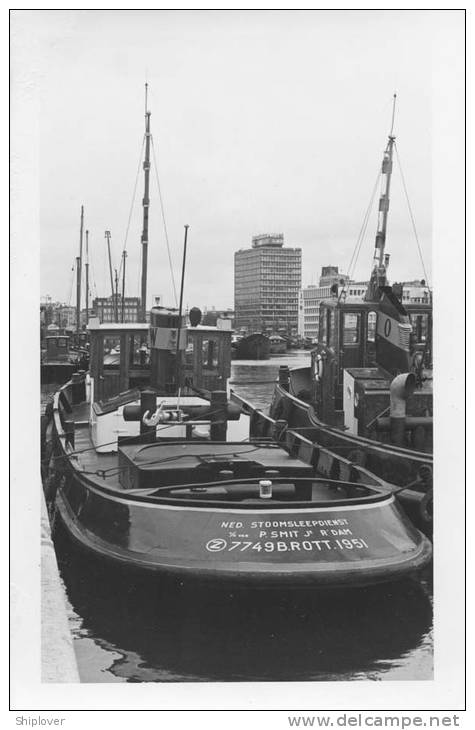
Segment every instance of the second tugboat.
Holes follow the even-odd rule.
[[[283,367],[273,397],[271,417],[286,420],[290,428],[303,430],[307,438],[341,454],[391,483],[404,488],[400,496],[413,521],[430,534],[432,521],[432,416],[432,302],[403,305],[398,287],[389,287],[386,274],[389,257],[385,252],[390,187],[395,139],[391,128],[382,164],[378,223],[372,274],[364,300],[345,300],[345,290],[339,293],[335,284],[333,297],[320,304],[318,345],[311,353],[311,366],[293,370]]]

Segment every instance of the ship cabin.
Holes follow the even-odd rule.
[[[231,360],[230,354],[232,332],[228,324],[218,320],[217,326],[186,326],[184,317],[180,320],[177,310],[164,307],[152,307],[149,323],[100,323],[98,319],[91,319],[88,325],[90,340],[90,373],[94,388],[94,401],[105,401],[127,391],[151,387],[158,393],[165,395],[175,394],[180,388],[182,395],[192,394],[198,390],[209,392],[226,389],[227,380],[230,376]]]
[[[56,363],[69,362],[70,354],[70,338],[66,335],[57,334],[48,334],[45,338],[45,356],[44,361],[50,363]]]
[[[342,301],[336,297],[323,301],[320,306],[319,335],[317,347],[311,352],[311,391],[308,395],[322,421],[356,435],[383,441],[388,439],[390,400],[397,402],[391,388],[399,374],[409,374],[408,387],[401,393],[404,402],[405,426],[404,444],[423,451],[432,449],[432,416],[431,339],[432,317],[430,304],[410,304],[403,306],[390,287],[383,287],[379,301],[350,300]]]
[[[319,402],[319,413],[323,420],[338,426],[343,416],[343,374],[346,369],[363,368],[372,369],[377,368],[376,355],[376,341],[377,303],[358,300],[347,302],[339,301],[336,297],[322,302],[320,306],[319,331],[318,344],[312,352],[312,400]],[[324,380],[330,388],[320,387]]]

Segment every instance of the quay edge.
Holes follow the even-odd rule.
[[[42,607],[41,616],[41,681],[47,683],[80,683],[80,678],[72,638],[68,623],[65,590],[60,577],[54,548],[51,537],[51,531],[44,496],[41,489],[41,601]]]

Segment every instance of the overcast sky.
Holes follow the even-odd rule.
[[[423,11],[66,11],[37,11],[36,29],[40,37],[40,100],[41,294],[74,304],[73,265],[79,246],[80,205],[84,204],[89,240],[93,296],[110,294],[104,230],[111,230],[113,265],[118,267],[126,232],[144,130],[144,81],[148,80],[152,130],[177,285],[180,277],[184,224],[190,224],[185,298],[187,305],[233,307],[233,253],[250,245],[253,234],[283,231],[286,245],[303,248],[302,285],[317,283],[321,266],[335,264],[346,273],[377,175],[390,126],[393,92],[398,94],[395,127],[397,145],[429,279],[431,275],[432,58],[431,37],[434,25],[460,26],[462,15]],[[396,163],[392,185],[387,244],[391,259],[389,274],[392,281],[423,277],[422,267],[403,190],[401,175]],[[162,294],[164,303],[174,303],[155,173],[152,166],[148,295]],[[127,294],[138,296],[143,182],[141,169],[127,243]],[[377,216],[375,204],[353,278],[369,278]]]

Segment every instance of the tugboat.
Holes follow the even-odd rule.
[[[276,419],[284,419],[291,429],[302,429],[308,438],[363,466],[392,484],[405,488],[400,496],[415,523],[430,533],[432,520],[432,429],[433,425],[432,384],[432,303],[403,304],[401,286],[389,287],[387,279],[388,256],[385,251],[390,186],[395,138],[391,130],[382,163],[382,186],[372,274],[364,300],[348,300],[335,284],[331,298],[321,303],[318,344],[312,351],[310,367],[291,370],[282,367],[269,413]]]
[[[71,338],[61,329],[51,325],[48,328],[44,341],[45,348],[41,357],[41,384],[62,384],[68,381],[74,372],[88,368],[88,354],[86,349],[75,350],[71,346]]]
[[[288,431],[284,441],[278,438],[278,425],[237,396],[228,402],[225,387],[230,368],[230,331],[196,325],[184,329],[176,309],[152,308],[150,332],[151,356],[149,387],[140,390],[136,387],[144,373],[123,353],[131,352],[137,324],[116,328],[121,340],[120,371],[112,373],[103,362],[103,344],[111,326],[90,322],[91,374],[76,375],[56,393],[46,440],[50,442],[45,489],[51,515],[58,516],[72,539],[96,555],[134,570],[258,587],[275,586],[356,586],[408,577],[427,564],[432,553],[429,541],[409,522],[388,485],[361,467],[310,442],[299,434]],[[266,436],[255,435],[256,431],[266,426]]]
[[[90,319],[90,373],[77,373],[55,394],[51,416],[46,428],[43,468],[45,494],[53,525],[58,517],[69,536],[83,548],[103,560],[142,573],[255,587],[356,586],[411,577],[431,560],[431,542],[409,522],[390,486],[364,468],[289,430],[284,422],[275,422],[237,396],[228,401],[226,386],[230,373],[232,330],[219,321],[215,327],[200,326],[201,314],[197,308],[190,310],[190,326],[186,327],[182,309],[187,233],[185,237],[179,309],[152,307],[148,325],[145,317],[149,198],[148,193],[150,113],[146,112],[144,224],[142,236],[142,323],[103,323]],[[119,342],[119,363],[105,363],[105,345],[112,337]],[[149,344],[149,362],[135,356],[146,336]]]
[[[271,351],[271,341],[267,336],[261,333],[253,333],[235,340],[233,350],[233,358],[241,360],[264,360],[269,359]]]

